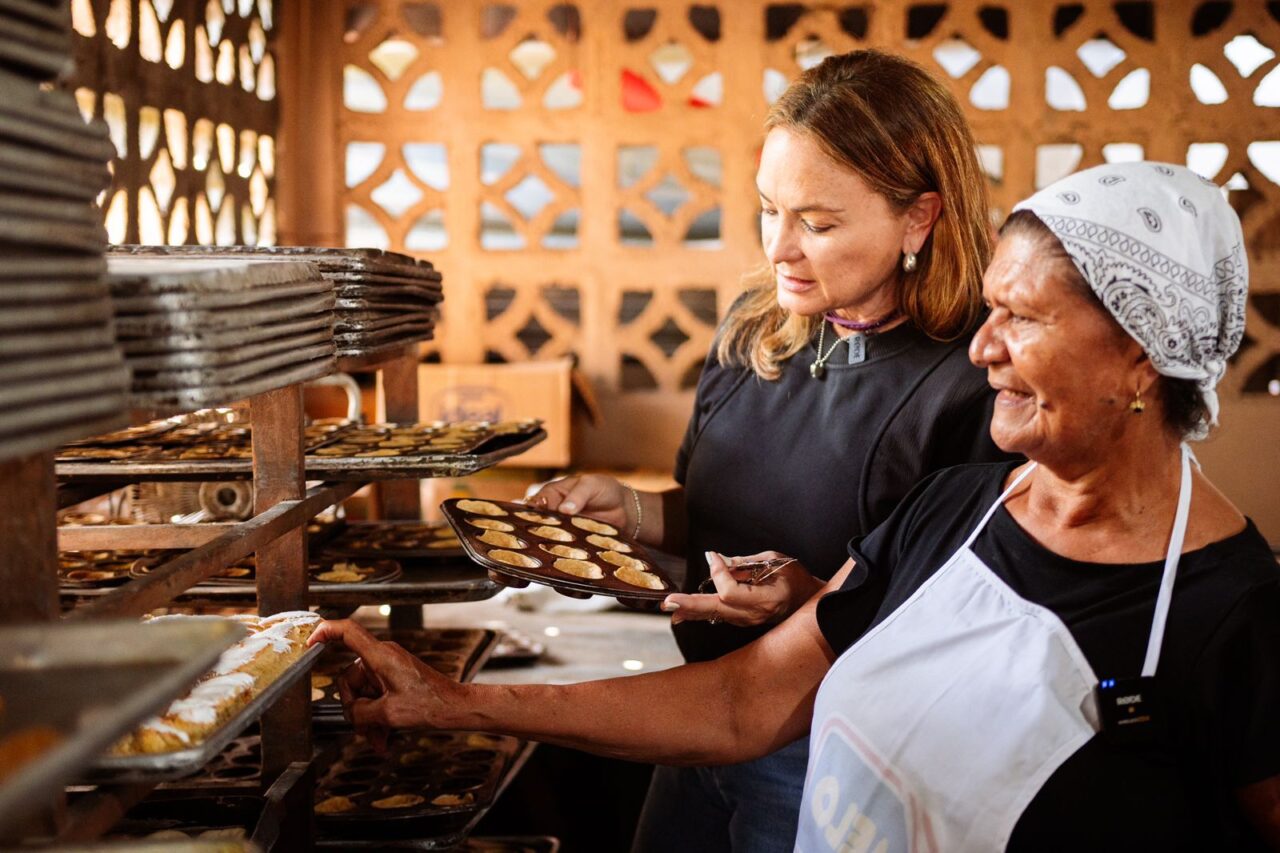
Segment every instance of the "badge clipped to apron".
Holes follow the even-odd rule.
[[[1113,744],[1136,744],[1149,743],[1157,739],[1164,721],[1160,711],[1161,706],[1159,684],[1154,677],[1141,676],[1136,677],[1113,679],[1102,679],[1095,688],[1102,733]]]
[[[1161,689],[1155,674],[1163,639],[1187,523],[1191,494],[1190,451],[1182,445],[1182,475],[1176,514],[1158,594],[1142,674],[1136,677],[1100,679],[1095,691],[1103,736],[1115,744],[1135,744],[1148,743],[1158,738],[1164,723],[1161,707]]]

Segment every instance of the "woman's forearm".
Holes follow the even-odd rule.
[[[624,759],[674,765],[735,763],[768,754],[808,732],[817,687],[830,664],[831,653],[816,626],[815,605],[811,603],[763,638],[717,661],[683,666],[656,673],[569,685],[498,685],[472,684],[459,687],[461,698],[430,723],[435,727],[504,733]]]
[[[686,548],[687,537],[686,532],[687,525],[684,488],[679,486],[660,492],[638,492],[643,509],[643,521],[640,540],[670,554],[683,554]]]

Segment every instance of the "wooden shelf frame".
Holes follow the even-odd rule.
[[[294,383],[250,398],[255,516],[243,522],[217,526],[207,532],[172,525],[106,526],[101,532],[77,531],[101,549],[138,547],[143,536],[154,535],[144,547],[189,545],[192,549],[63,617],[72,620],[137,616],[169,604],[192,587],[253,552],[258,554],[257,595],[260,614],[308,608],[306,523],[319,512],[346,499],[365,484],[355,481],[305,486],[302,385]],[[74,496],[82,500],[102,492],[102,485],[59,493],[52,452],[0,462],[0,623],[55,620],[59,617],[57,512]],[[298,782],[312,777],[310,687],[304,678],[270,707],[262,717],[263,797],[282,801],[282,783],[298,807],[274,810],[272,835],[290,850],[314,849],[314,821],[310,806],[311,788]],[[87,841],[100,835],[155,786],[146,784],[104,788],[80,800],[71,812],[58,802],[33,829]],[[350,370],[378,370],[382,407],[389,417],[417,420],[417,367],[416,346],[388,350],[385,359],[345,359],[341,366]],[[409,518],[421,515],[416,481],[388,484],[378,491],[384,518]],[[421,624],[421,606],[402,607],[401,621]]]

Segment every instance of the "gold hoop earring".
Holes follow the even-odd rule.
[[[902,264],[902,268],[904,272],[909,273],[913,272],[916,268],[917,264],[917,254],[909,251],[904,253]]]
[[[1141,398],[1141,389],[1136,390],[1134,400],[1129,405],[1131,412],[1136,415],[1142,414],[1145,409],[1145,404]]]

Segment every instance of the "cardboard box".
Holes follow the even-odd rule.
[[[542,419],[548,438],[525,453],[503,461],[502,465],[530,468],[562,468],[570,465],[572,456],[571,423],[575,402],[584,405],[591,420],[596,420],[594,402],[589,386],[573,367],[571,359],[490,365],[423,364],[419,368],[419,407],[421,420],[485,420],[494,421],[533,418]]]

